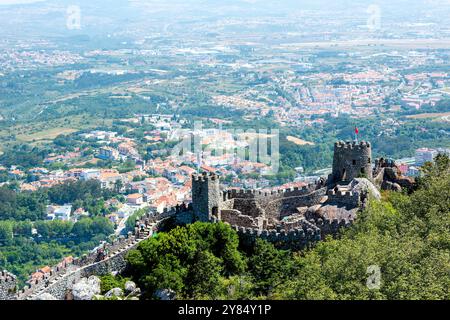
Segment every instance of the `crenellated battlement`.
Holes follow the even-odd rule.
[[[330,219],[324,218],[322,217],[314,216],[307,220],[321,230],[322,240],[328,235],[336,236],[342,228],[348,228],[353,224],[354,220],[353,218],[343,219],[336,219],[338,218]]]
[[[174,207],[168,208],[164,208],[162,213],[157,216],[158,219],[176,216],[176,215],[181,214],[187,212],[189,212],[193,210],[193,206],[191,202],[187,205],[184,203],[180,204],[182,205],[178,204]]]
[[[336,204],[338,205],[342,205],[354,208],[359,207],[361,204],[360,193],[349,190],[337,190],[331,189],[327,191],[328,201],[330,203]]]
[[[351,191],[338,190],[337,192],[334,190],[331,189],[327,191],[327,196],[334,197],[349,197],[353,196],[353,192]]]
[[[142,236],[139,230],[137,234],[130,232],[125,236],[121,236],[110,243],[105,243],[92,252],[83,256],[69,260],[65,259],[55,266],[51,267],[49,272],[43,273],[38,277],[32,277],[27,281],[27,285],[22,289],[18,291],[18,299],[32,299],[37,295],[46,292],[50,286],[54,289],[60,292],[59,298],[64,299],[61,289],[68,289],[75,283],[68,283],[67,278],[74,278],[73,282],[84,276],[89,276],[93,270],[98,270],[102,268],[104,264],[114,260],[118,256],[123,257],[127,251],[136,246],[135,245],[149,236],[138,238],[138,235]],[[116,264],[111,264],[112,269],[116,268]]]
[[[16,276],[9,272],[5,270],[1,271],[0,272],[0,283],[6,283],[16,281]]]
[[[242,198],[252,198],[256,199],[267,198],[275,198],[273,197],[281,198],[297,196],[305,195],[314,191],[320,186],[317,184],[311,183],[306,186],[300,187],[302,188],[297,187],[282,189],[266,191],[250,189],[234,189],[222,191],[222,196],[224,201],[233,199]]]
[[[296,248],[300,249],[311,245],[322,239],[321,229],[314,224],[302,218],[301,222],[301,226],[288,230],[285,229],[280,226],[274,229],[265,229],[244,227],[236,225],[231,225],[231,228],[235,230],[245,243],[250,244],[254,242],[258,238],[274,243],[281,247],[292,248]],[[216,217],[212,217],[209,222],[214,223],[221,222]]]
[[[368,142],[364,141],[360,141],[359,143],[355,141],[339,141],[334,144],[335,150],[335,151],[338,150],[338,151],[343,149],[344,150],[360,150],[369,149],[371,148],[371,144]]]
[[[275,229],[263,230],[256,228],[247,228],[235,225],[231,227],[243,238],[245,243],[253,243],[258,238],[274,243],[281,247],[290,248],[297,248],[301,249],[314,243],[321,239],[321,232],[319,228],[305,223],[302,227],[289,230],[279,228]]]

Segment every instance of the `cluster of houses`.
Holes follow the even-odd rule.
[[[145,162],[141,157],[137,149],[136,148],[136,144],[134,140],[130,138],[119,136],[117,132],[107,131],[103,131],[95,130],[90,132],[80,134],[79,137],[84,140],[89,141],[94,141],[98,144],[103,145],[97,150],[96,157],[99,159],[109,161],[119,161],[132,160],[136,162],[136,164],[141,165],[145,164]],[[113,147],[110,145],[117,145],[117,147]]]
[[[89,217],[90,213],[82,208],[79,208],[73,211],[73,206],[70,204],[66,204],[61,206],[57,205],[47,205],[47,220],[56,220],[76,222],[83,217]]]
[[[155,211],[160,212],[177,204],[191,202],[191,175],[198,171],[212,172],[227,178],[224,182],[230,188],[241,188],[262,189],[270,187],[271,182],[263,177],[270,169],[267,164],[240,158],[238,153],[226,151],[249,146],[252,139],[258,138],[258,134],[240,133],[241,137],[236,140],[236,133],[220,129],[183,129],[181,120],[175,119],[173,115],[138,115],[135,120],[144,123],[150,123],[157,129],[147,133],[153,144],[162,141],[181,141],[187,137],[192,137],[201,143],[201,154],[195,154],[193,150],[182,150],[182,153],[174,153],[169,150],[158,150],[162,155],[155,154],[146,162],[141,159],[134,139],[123,137],[116,132],[99,130],[78,134],[82,139],[94,141],[100,145],[95,154],[97,158],[115,161],[134,160],[136,166],[127,172],[120,172],[116,169],[90,168],[79,167],[66,170],[60,169],[54,170],[38,167],[24,171],[17,167],[5,168],[0,166],[0,171],[7,172],[9,179],[18,181],[21,191],[35,191],[41,188],[48,188],[65,182],[94,180],[99,181],[102,188],[112,190],[123,195],[120,201],[112,199],[106,205],[113,209],[108,217],[113,223],[119,223],[140,208],[148,207]],[[75,210],[70,203],[62,206],[47,206],[47,220],[77,221],[90,213],[80,208]],[[432,159],[438,151],[429,149],[418,149],[414,160],[416,167]],[[82,153],[78,148],[74,151],[61,155],[53,155],[47,158],[46,162],[77,158]],[[419,170],[408,164],[399,164],[404,174],[415,175]],[[305,185],[304,179],[281,187],[285,188]]]
[[[48,279],[52,271],[52,269],[49,265],[44,267],[39,269],[35,271],[37,272],[32,273],[30,277],[26,283],[30,285],[33,285],[43,280]],[[71,265],[74,259],[72,256],[67,256],[69,257],[65,257],[55,266],[53,267],[56,269],[64,269],[68,266]]]
[[[450,148],[439,148],[435,149],[429,148],[420,148],[415,150],[415,157],[402,159],[397,160],[396,163],[399,169],[403,175],[412,177],[416,177],[420,175],[420,167],[424,165],[427,162],[433,162],[435,158],[438,154],[445,154],[450,156]]]
[[[126,142],[120,143],[117,149],[109,146],[106,146],[99,148],[97,158],[104,160],[114,161],[127,160],[134,160],[136,164],[141,165],[145,164],[145,161],[140,157],[139,153],[136,149],[133,141]]]

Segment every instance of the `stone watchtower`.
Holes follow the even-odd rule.
[[[361,177],[365,177],[372,180],[372,161],[371,146],[369,142],[362,141],[358,143],[356,141],[348,142],[339,141],[335,143],[334,148],[333,168],[330,181],[334,184],[342,182],[349,182],[355,178]]]
[[[219,218],[220,206],[221,201],[220,182],[219,176],[212,173],[208,174],[204,173],[200,175],[194,174],[192,177],[192,200],[194,216],[195,221],[200,221],[207,222],[210,218],[213,215]]]

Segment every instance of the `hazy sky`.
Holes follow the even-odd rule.
[[[4,5],[17,4],[31,3],[36,2],[43,1],[45,0],[0,0],[0,5]]]

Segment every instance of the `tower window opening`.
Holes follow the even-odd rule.
[[[368,162],[370,165],[371,162],[371,158],[368,158]]]
[[[356,165],[356,160],[352,160],[353,165]]]

